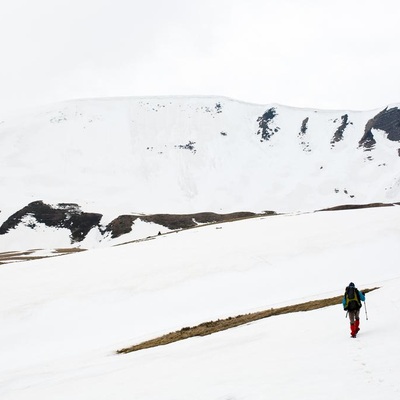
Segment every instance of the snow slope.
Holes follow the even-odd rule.
[[[393,207],[268,217],[193,229],[158,237],[152,240],[110,248],[98,249],[63,257],[0,266],[0,397],[5,400],[68,399],[215,399],[336,399],[350,396],[355,399],[398,399],[400,392],[398,359],[400,355],[399,324],[400,277],[397,260],[400,235],[400,207]],[[206,337],[192,339],[127,355],[115,355],[114,350],[175,330],[202,322],[283,305],[339,295],[351,280],[360,288],[380,286],[379,290],[367,294],[368,322],[362,309],[361,331],[356,339],[350,339],[348,323],[340,305],[310,312],[273,317]]]
[[[346,203],[392,202],[400,200],[398,142],[387,140],[384,131],[375,131],[376,147],[373,151],[364,151],[359,145],[366,123],[381,110],[361,112],[298,109],[277,105],[255,105],[218,97],[155,97],[151,98],[116,98],[73,101],[56,104],[11,121],[5,121],[0,127],[0,184],[2,188],[0,222],[31,201],[42,200],[47,203],[78,203],[86,211],[103,213],[105,223],[123,213],[174,213],[255,211],[272,210],[280,212],[306,211]],[[341,141],[331,142],[345,114],[349,117]],[[272,108],[276,116],[264,123],[265,133],[260,126],[263,115]]]

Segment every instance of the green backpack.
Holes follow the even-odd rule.
[[[361,303],[357,289],[353,286],[348,286],[350,287],[346,287],[345,296],[345,303],[344,310],[349,311],[353,311],[361,308]]]

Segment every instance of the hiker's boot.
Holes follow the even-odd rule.
[[[359,325],[360,322],[359,319],[357,319],[354,324],[355,326],[355,331],[357,334],[360,330]]]
[[[351,332],[351,337],[355,338],[356,336],[356,332],[357,334],[355,323],[351,323],[353,324],[350,324]]]

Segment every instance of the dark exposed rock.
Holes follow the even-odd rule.
[[[132,231],[134,222],[138,219],[144,222],[157,224],[172,230],[186,229],[194,227],[200,224],[220,223],[258,216],[275,215],[274,211],[265,211],[261,214],[257,214],[250,212],[240,212],[225,214],[220,214],[209,212],[190,214],[165,214],[143,215],[122,215],[116,218],[105,227],[100,225],[102,215],[97,213],[90,213],[82,212],[79,205],[70,203],[60,203],[55,206],[46,204],[41,201],[34,201],[9,217],[0,227],[0,235],[8,233],[11,229],[15,229],[21,222],[33,230],[39,222],[49,227],[61,228],[65,228],[70,230],[71,243],[82,241],[92,228],[97,227],[103,235],[109,233],[112,238],[117,238]],[[27,217],[32,218],[23,220]]]
[[[300,131],[299,136],[304,136],[306,134],[308,121],[309,121],[309,117],[306,117],[302,122],[301,128]]]
[[[392,141],[400,141],[400,110],[396,107],[388,109],[387,107],[367,122],[365,127],[364,134],[360,141],[359,140],[359,145],[363,147],[367,150],[371,150],[375,146],[376,142],[372,133],[372,129],[377,129],[382,130],[387,133],[387,138]]]
[[[348,116],[348,114],[345,114],[341,116],[342,124],[339,126],[334,134],[333,138],[331,140],[331,144],[333,148],[334,144],[342,140],[343,140],[343,134],[346,127],[350,124]]]
[[[189,141],[187,144],[183,145],[179,145],[175,146],[176,148],[189,150],[195,154],[196,152],[195,146],[196,142]]]
[[[132,230],[132,225],[135,220],[139,218],[145,222],[149,222],[164,226],[165,227],[172,230],[190,228],[195,226],[199,223],[204,223],[219,222],[229,217],[212,213],[200,213],[198,214],[185,214],[181,215],[171,214],[137,215],[124,215],[120,216],[107,225],[106,232],[110,232],[113,239],[123,234],[128,233]],[[244,213],[244,216],[253,216],[253,213]],[[233,215],[230,219],[235,219]]]
[[[374,119],[375,120],[372,128],[384,130],[387,134],[387,138],[392,141],[400,141],[400,109],[396,107],[387,110],[387,108],[377,115]]]
[[[126,234],[132,231],[132,225],[134,221],[138,218],[138,216],[130,215],[122,215],[120,216],[119,216],[108,224],[105,229],[104,233],[108,232],[111,233],[111,238],[116,238],[124,234]]]
[[[0,234],[5,234],[11,229],[16,228],[20,224],[24,217],[30,216],[33,217],[32,221],[29,226],[33,229],[37,223],[42,223],[50,227],[65,228],[70,230],[70,234],[71,242],[77,242],[82,241],[93,227],[98,226],[102,216],[102,214],[82,212],[77,204],[60,203],[56,207],[46,204],[41,201],[34,201],[9,217],[0,227]]]
[[[306,117],[302,122],[302,123],[299,134],[298,135],[301,140],[300,144],[303,146],[303,151],[309,152],[311,151],[309,142],[305,140],[305,136],[308,128],[308,125],[309,117]]]
[[[274,133],[278,132],[279,128],[271,128],[270,125],[271,122],[277,114],[275,108],[269,108],[263,115],[263,116],[258,118],[257,121],[259,124],[259,128],[257,132],[257,135],[261,135],[262,139],[262,141],[265,140],[269,140],[271,136],[273,136]]]
[[[359,142],[359,147],[363,147],[364,149],[364,150],[368,151],[372,150],[375,146],[376,142],[373,135],[371,131],[370,130],[366,132],[365,132],[362,138]]]
[[[21,222],[33,229],[34,229],[39,222],[49,227],[64,228],[71,230],[70,238],[72,243],[82,241],[93,227],[97,227],[102,234],[110,233],[112,238],[117,238],[132,231],[133,224],[138,219],[144,222],[157,224],[165,227],[171,230],[186,229],[194,227],[200,224],[221,223],[246,218],[250,218],[255,216],[276,215],[274,211],[265,211],[261,214],[257,214],[250,212],[239,212],[227,214],[220,214],[207,212],[192,214],[165,214],[143,215],[122,215],[116,218],[105,227],[100,225],[102,215],[97,213],[90,213],[82,212],[79,205],[70,203],[60,203],[55,206],[48,205],[40,201],[34,201],[9,217],[0,227],[0,235],[8,233],[11,229],[15,229]],[[23,219],[27,217],[32,217],[28,220]]]

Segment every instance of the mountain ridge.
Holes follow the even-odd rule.
[[[400,109],[394,105],[370,111],[357,111],[302,109],[275,104],[258,105],[218,96],[153,96],[71,100],[50,106],[17,121],[0,124],[0,183],[3,189],[0,205],[0,226],[12,215],[38,199],[47,204],[77,204],[83,211],[102,214],[102,225],[106,225],[120,215],[191,214],[206,212],[221,214],[248,212],[258,213],[268,210],[279,213],[311,211],[345,204],[392,203],[400,199]]]

